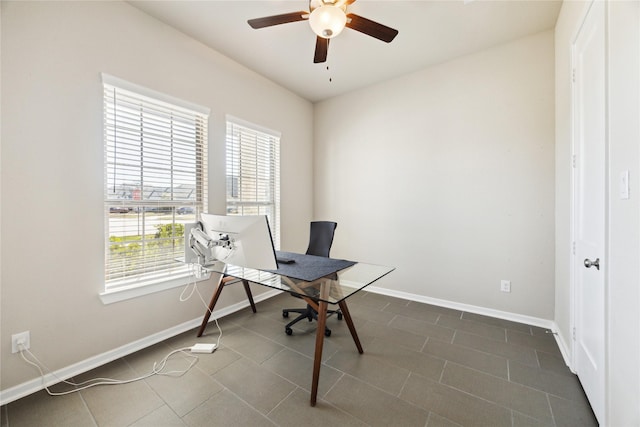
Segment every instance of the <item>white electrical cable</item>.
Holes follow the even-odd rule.
[[[187,284],[181,293],[179,298],[182,303],[188,300],[193,296],[194,292],[196,293],[203,304],[205,308],[211,316],[213,313],[211,309],[210,309],[200,292],[197,285],[195,268],[201,268],[200,264],[189,264],[190,273],[193,280]],[[214,317],[214,321],[219,332],[219,334],[216,345],[216,349],[220,347],[220,343],[223,332],[220,326],[216,317]],[[191,285],[192,286],[191,290],[185,298],[185,294]],[[225,286],[222,283],[221,286]]]
[[[178,377],[183,375],[191,369],[197,361],[198,357],[186,352],[191,347],[187,347],[171,351],[160,363],[154,363],[152,371],[149,373],[139,377],[125,380],[119,380],[107,378],[95,378],[80,383],[76,383],[61,379],[43,363],[28,349],[20,348],[20,355],[25,362],[37,368],[41,376],[44,388],[50,396],[60,396],[69,394],[84,390],[99,385],[111,385],[126,384],[145,379],[155,375],[171,376]],[[183,370],[175,371],[163,372],[169,358],[173,355],[180,352],[184,354],[188,357],[192,359],[187,368]],[[59,381],[77,388],[63,392],[52,392],[45,384],[45,375],[43,369],[48,371],[51,375]],[[28,359],[24,353],[27,353],[34,361]]]

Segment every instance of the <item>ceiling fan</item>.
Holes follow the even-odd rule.
[[[326,61],[330,39],[336,36],[346,27],[350,28],[390,44],[399,31],[355,14],[346,12],[348,7],[357,0],[309,0],[309,11],[300,11],[252,19],[248,20],[248,24],[255,29],[299,21],[308,20],[312,29],[317,36],[314,58],[314,63],[321,63]]]

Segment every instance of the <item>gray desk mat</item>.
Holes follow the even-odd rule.
[[[308,282],[313,281],[325,276],[332,274],[356,264],[356,262],[346,260],[329,258],[317,256],[287,252],[277,251],[277,257],[293,259],[295,261],[289,264],[279,263],[277,270],[266,270],[271,272]]]

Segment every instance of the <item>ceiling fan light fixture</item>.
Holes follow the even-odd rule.
[[[329,39],[338,35],[345,27],[347,20],[346,13],[342,8],[332,5],[325,4],[325,5],[315,8],[311,13],[309,17],[309,22],[314,33],[323,38]]]

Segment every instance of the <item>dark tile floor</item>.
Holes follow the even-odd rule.
[[[345,323],[334,316],[327,322],[333,333],[325,342],[317,406],[313,409],[309,404],[315,323],[300,322],[291,337],[285,334],[281,308],[300,305],[300,301],[283,294],[258,304],[258,314],[252,314],[249,308],[220,320],[223,335],[220,348],[212,354],[203,355],[188,373],[180,377],[157,376],[125,385],[98,387],[56,398],[39,392],[2,407],[2,427],[33,426],[286,426],[294,425],[387,426],[584,426],[597,425],[577,378],[565,366],[553,336],[536,327],[361,291],[347,301],[365,351],[363,355],[358,354]],[[195,331],[190,331],[82,375],[76,381],[99,377],[132,378],[146,373],[173,349],[191,346],[196,342]],[[169,369],[181,369],[187,366],[187,359],[179,355],[170,360]],[[196,341],[215,342],[218,330],[211,323],[205,336]]]

